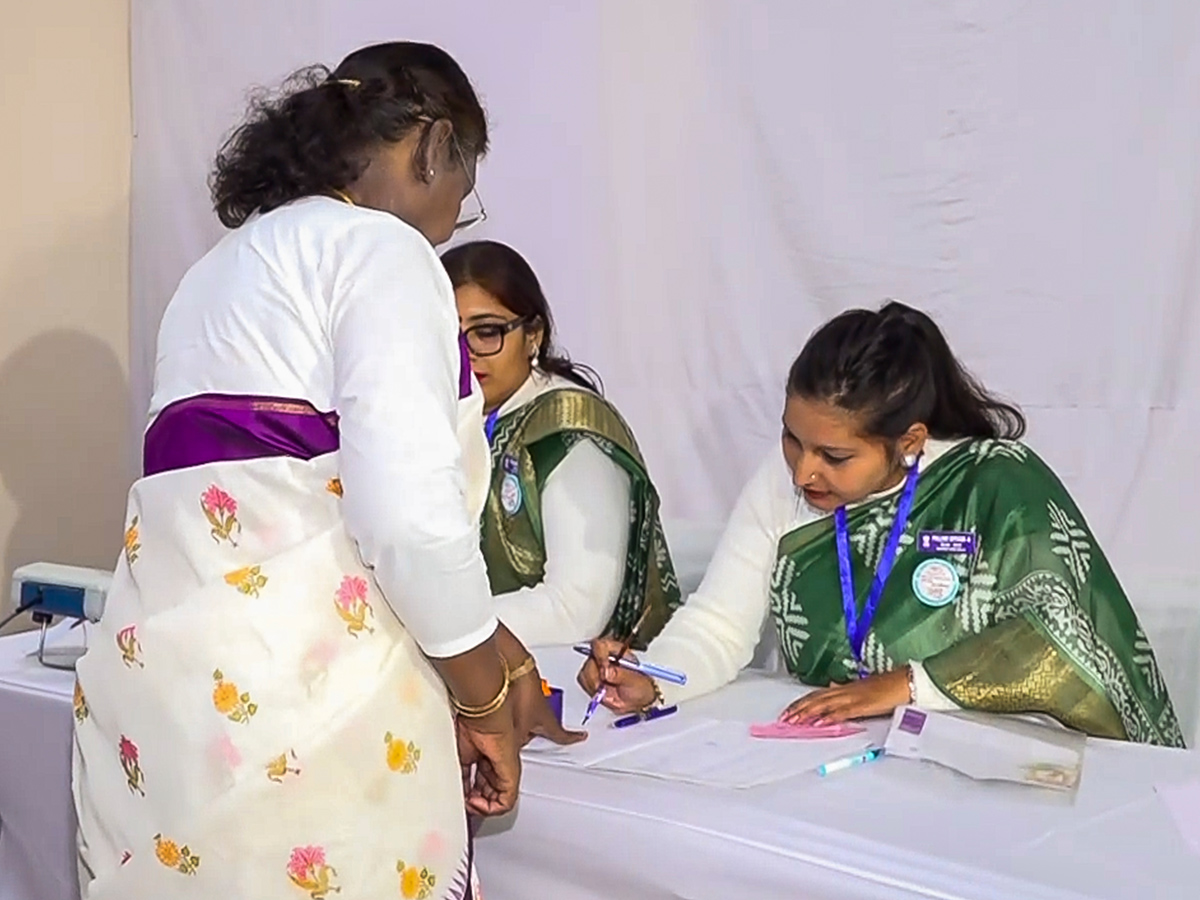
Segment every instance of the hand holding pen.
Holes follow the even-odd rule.
[[[655,702],[656,696],[653,682],[648,675],[616,665],[610,660],[628,658],[628,644],[611,638],[601,638],[592,642],[590,656],[583,666],[577,679],[579,684],[593,699],[588,709],[593,712],[601,704],[617,713],[629,713],[647,708]]]

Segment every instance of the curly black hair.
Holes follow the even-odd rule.
[[[236,229],[255,213],[264,213],[302,197],[344,189],[356,180],[366,166],[368,150],[380,143],[399,141],[414,129],[440,119],[449,120],[463,152],[481,157],[488,147],[486,114],[467,76],[448,53],[432,45],[410,42],[393,42],[364,47],[347,56],[332,72],[322,66],[309,67],[290,76],[279,91],[253,97],[245,120],[228,138],[217,155],[209,184],[215,211],[224,226]],[[416,151],[415,175],[425,179],[429,134],[427,129]]]

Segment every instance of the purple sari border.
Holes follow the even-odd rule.
[[[472,372],[470,364],[469,350],[465,334],[460,334],[459,340],[460,356],[460,382],[459,386],[460,390],[459,399],[464,399],[470,396],[472,392]]]
[[[246,395],[202,394],[172,403],[162,410],[145,434],[143,453],[143,475],[147,476],[216,462],[241,461],[282,456],[307,460],[336,451],[339,447],[338,415],[334,412],[322,412],[304,400]]]

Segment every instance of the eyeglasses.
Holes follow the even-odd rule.
[[[464,172],[470,180],[467,196],[472,197],[478,210],[462,216],[460,207],[460,216],[454,227],[454,233],[459,233],[469,229],[481,223],[487,219],[487,214],[477,188],[476,177],[468,163],[457,136],[451,131],[451,141],[453,149]],[[430,126],[434,123],[435,119],[420,115],[417,120]]]
[[[470,352],[477,357],[486,357],[498,355],[503,349],[506,335],[528,323],[527,317],[521,317],[504,323],[485,323],[469,327],[462,332]]]
[[[454,227],[455,233],[460,233],[477,225],[486,220],[487,214],[478,191],[475,176],[468,167],[465,155],[456,136],[451,134],[452,145],[466,174],[470,179],[469,196],[473,198],[478,208],[478,212],[473,212],[466,215],[461,215]],[[498,348],[495,352],[500,352]]]

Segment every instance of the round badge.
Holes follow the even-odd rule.
[[[520,510],[522,503],[522,493],[520,483],[516,475],[508,473],[501,482],[500,497],[501,505],[505,513],[510,516],[514,515]]]
[[[942,607],[953,601],[960,590],[960,580],[956,569],[947,561],[940,559],[927,559],[916,568],[912,581],[913,590],[919,600],[924,604],[931,607]]]

